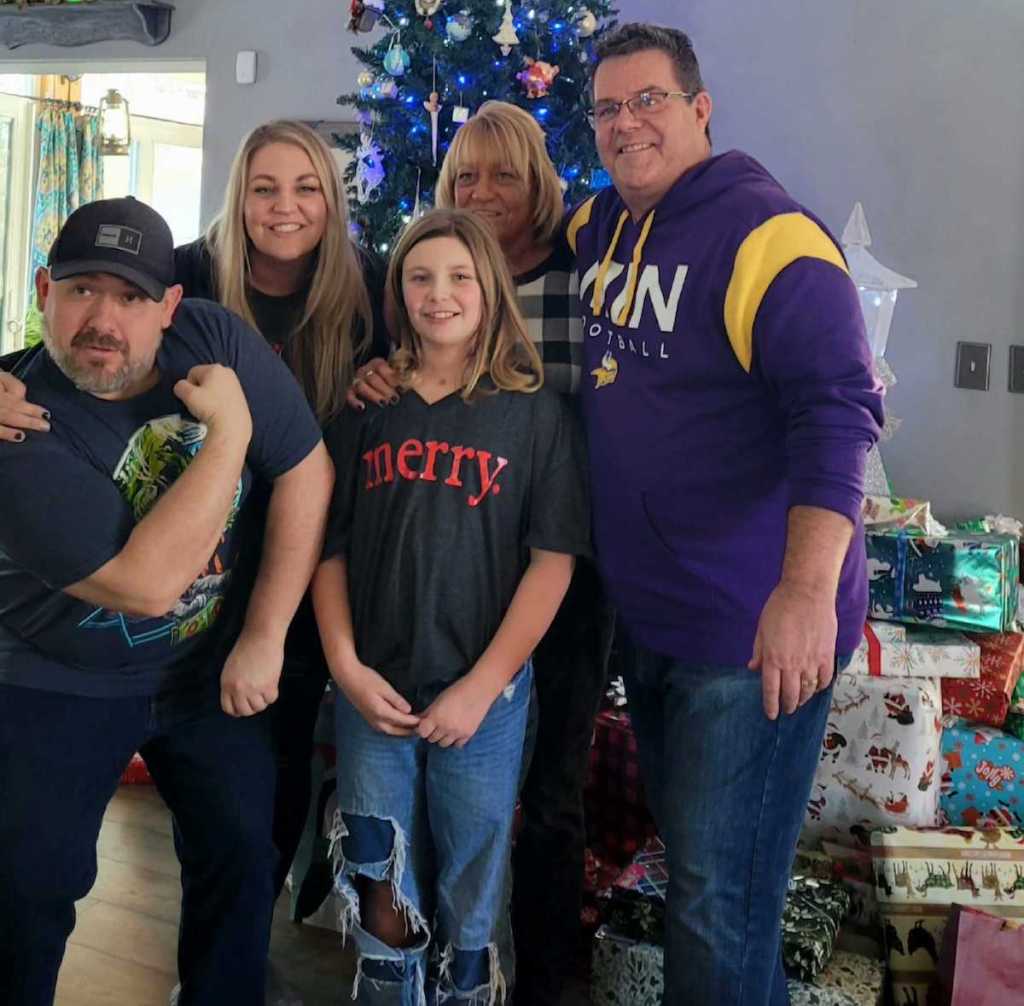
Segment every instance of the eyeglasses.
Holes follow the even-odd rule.
[[[592,128],[609,125],[616,120],[622,108],[626,107],[635,118],[649,118],[662,110],[669,98],[677,98],[690,99],[694,97],[694,93],[682,91],[668,91],[651,89],[644,91],[624,101],[602,101],[586,114]]]

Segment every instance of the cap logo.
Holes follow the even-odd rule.
[[[95,243],[97,247],[114,248],[135,255],[140,255],[143,235],[141,231],[126,226],[105,224],[99,226]]]

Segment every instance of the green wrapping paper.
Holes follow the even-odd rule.
[[[865,534],[870,592],[869,618],[995,632],[1012,630],[1017,612],[1019,559],[1019,539],[1009,534],[954,532],[945,537],[927,537],[898,530],[868,530]]]
[[[838,883],[799,876],[795,876],[791,879],[782,920],[782,950],[784,964],[789,975],[805,981],[812,978],[822,971],[832,957],[840,926],[850,911],[850,896],[848,891]]]

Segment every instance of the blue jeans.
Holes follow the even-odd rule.
[[[666,847],[669,875],[666,910],[664,1006],[787,1006],[789,999],[781,961],[780,923],[793,855],[818,762],[831,698],[831,688],[815,695],[795,713],[770,721],[763,713],[761,676],[746,668],[695,666],[624,641],[623,671],[647,798]]]
[[[338,819],[334,837],[336,884],[344,903],[343,930],[352,936],[358,951],[358,970],[352,998],[373,1006],[489,1005],[504,999],[507,969],[499,952],[499,934],[508,927],[509,862],[514,811],[532,683],[532,667],[527,664],[493,705],[465,748],[442,748],[416,737],[396,738],[373,730],[339,690],[336,701]],[[353,880],[358,876],[391,882],[396,907],[404,913],[415,943],[400,950],[379,940],[361,926],[359,897]],[[438,685],[415,696],[414,708],[421,711],[444,689]]]
[[[87,895],[97,877],[96,844],[103,814],[134,751],[140,750],[181,834],[182,902],[178,954],[182,1006],[262,1006],[273,903],[273,878],[276,856],[271,839],[274,763],[266,716],[232,720],[220,711],[216,679],[209,688],[148,698],[86,698],[0,684],[0,1002],[5,1006],[50,1006],[67,938],[75,925],[75,902]]]

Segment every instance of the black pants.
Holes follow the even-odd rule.
[[[273,842],[278,854],[273,879],[274,902],[282,891],[303,831],[311,796],[311,763],[313,748],[313,733],[320,704],[324,696],[328,672],[323,658],[300,658],[286,655],[279,686],[279,698],[267,711],[276,767],[273,812]],[[176,850],[181,854],[181,839],[175,822],[174,839]]]
[[[570,588],[552,625],[533,656],[539,715],[533,756],[521,794],[523,822],[514,853],[513,930],[517,958],[515,996],[516,1006],[547,1006],[558,1002],[567,976],[572,972],[578,947],[583,880],[585,836],[582,793],[587,768],[594,721],[605,682],[615,620],[592,562],[578,560]]]
[[[271,724],[274,737],[277,772],[273,825],[273,839],[280,858],[274,879],[275,897],[281,893],[304,829],[311,797],[311,763],[313,751],[313,733],[329,674],[322,656],[305,659],[286,657],[279,688],[279,698],[270,710]]]
[[[97,873],[96,842],[104,812],[134,751],[141,751],[159,791],[174,815],[182,872],[182,903],[178,953],[182,1006],[263,1006],[264,974],[273,906],[271,879],[277,860],[270,833],[274,770],[267,715],[234,720],[220,711],[215,680],[210,691],[127,698],[86,698],[0,684],[0,1005],[5,1006],[51,1006],[66,940],[75,925],[75,902],[89,893]]]

